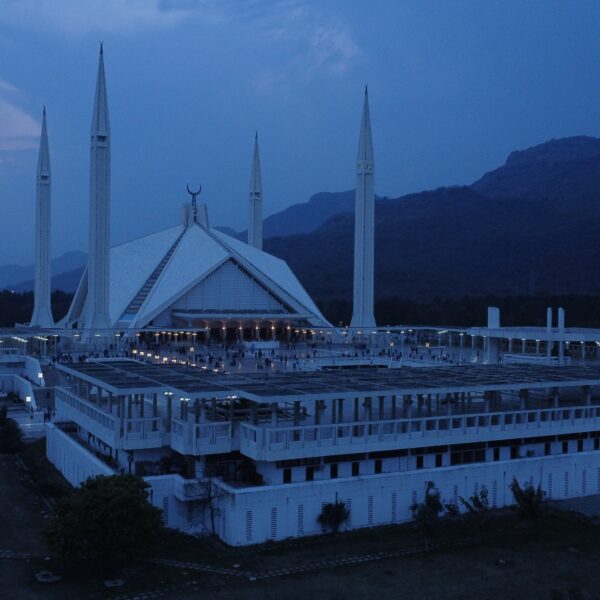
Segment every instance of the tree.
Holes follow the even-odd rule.
[[[540,483],[536,489],[530,482],[522,488],[514,476],[510,486],[519,514],[524,518],[534,520],[541,516],[543,512],[543,501],[545,493],[542,491]]]
[[[347,522],[350,516],[350,513],[344,502],[336,501],[332,503],[326,503],[323,507],[321,512],[316,519],[324,530],[330,529],[333,534],[337,533],[342,525]]]
[[[50,551],[70,567],[87,567],[93,570],[109,573],[146,554],[158,539],[162,529],[162,511],[149,503],[148,484],[141,478],[126,474],[110,476],[98,476],[88,479],[69,496],[58,503],[44,531],[44,535]]]
[[[0,407],[0,453],[17,453],[23,446],[22,432],[18,424],[12,419],[8,418],[7,413],[7,406]]]
[[[428,550],[429,543],[429,539],[432,535],[438,522],[440,515],[444,509],[439,492],[435,489],[435,485],[433,481],[428,481],[426,486],[424,503],[415,503],[410,507],[417,525],[423,532],[425,539],[425,546]]]

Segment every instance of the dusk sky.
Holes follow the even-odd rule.
[[[368,82],[376,162],[376,193],[393,197],[443,185],[467,184],[504,162],[508,153],[557,137],[585,134],[600,137],[600,3],[596,1],[540,1],[269,0],[223,1],[207,0],[0,0],[0,263],[33,263],[35,173],[42,107],[47,106],[52,172],[52,255],[88,247],[89,134],[100,39],[104,42],[112,141],[112,244],[178,223],[181,203],[187,201],[186,184],[203,186],[201,200],[208,203],[211,224],[246,229],[248,214],[247,200],[254,131],[259,131],[266,216],[319,192],[352,189],[364,83]]]

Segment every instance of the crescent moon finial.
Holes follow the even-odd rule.
[[[187,191],[193,198],[201,193],[201,184],[199,187],[197,192],[192,191],[189,186],[189,184],[187,184]]]

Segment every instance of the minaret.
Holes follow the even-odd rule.
[[[85,327],[89,329],[101,329],[110,327],[109,308],[109,262],[110,240],[110,130],[102,44],[101,44],[91,130],[90,196],[88,279],[88,290],[87,294],[88,310]]]
[[[354,275],[353,313],[350,327],[375,327],[375,322],[373,309],[374,287],[374,158],[367,89],[365,86],[364,102],[356,166],[355,221]]]
[[[249,193],[249,215],[248,244],[262,251],[262,183],[260,161],[258,141],[258,135],[256,132],[255,139],[253,159],[251,171]]]
[[[46,328],[54,326],[51,308],[50,242],[51,177],[50,160],[45,106],[43,112],[43,117],[38,159],[36,182],[36,207],[35,270],[34,295],[34,308],[30,326]]]

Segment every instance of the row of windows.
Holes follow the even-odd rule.
[[[466,450],[450,452],[450,466],[482,462],[486,462],[485,447]],[[336,479],[339,475],[339,463],[329,463],[329,479]],[[292,467],[286,467],[283,471],[283,484],[292,483]],[[314,481],[315,465],[306,466],[305,481]],[[351,465],[351,474],[354,478],[360,475],[360,461],[353,461]],[[514,444],[510,449],[510,459],[523,458],[519,454],[520,446]],[[382,474],[382,458],[374,459],[374,474]],[[417,454],[416,458],[416,470],[424,469],[424,454]],[[435,468],[443,468],[443,453],[436,453],[435,458]],[[500,461],[500,447],[493,447],[492,452],[492,461]],[[552,443],[547,441],[544,445],[544,454],[547,456],[552,454]],[[563,440],[561,450],[565,454],[569,452],[569,440]],[[592,439],[595,452],[600,450],[600,438],[596,437]],[[584,452],[584,440],[580,438],[577,442],[577,452]]]
[[[329,463],[329,473],[330,479],[336,479],[339,475],[339,467],[338,463]],[[292,469],[288,467],[283,469],[283,483],[285,484],[292,483]],[[309,482],[314,480],[314,474],[315,470],[314,466],[307,466],[305,472],[305,481]],[[351,475],[357,478],[360,474],[360,461],[351,462]],[[374,462],[374,473],[378,474],[382,473],[382,459],[376,459]]]

